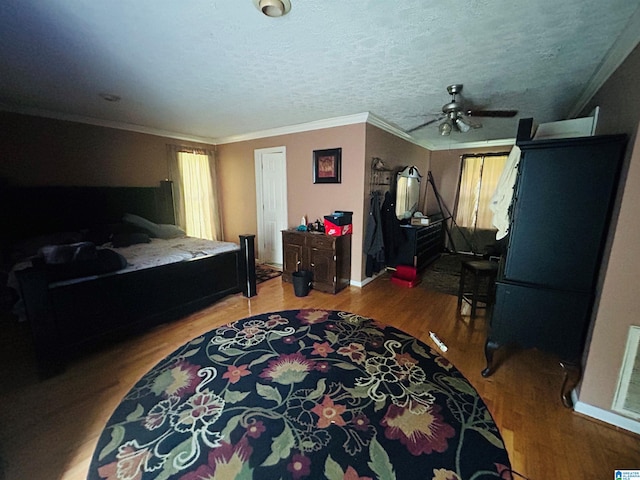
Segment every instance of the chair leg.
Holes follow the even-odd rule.
[[[464,266],[461,270],[459,286],[458,295],[458,301],[457,306],[459,312],[462,305],[464,293],[465,273],[465,271]]]
[[[477,272],[474,272],[473,279],[473,286],[471,306],[471,314],[470,318],[473,319],[476,317],[477,309],[478,296],[479,284],[479,276]]]

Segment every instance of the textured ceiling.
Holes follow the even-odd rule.
[[[292,0],[292,12],[281,18],[265,18],[250,0],[48,0],[2,0],[0,7],[0,104],[3,109],[131,126],[217,141],[280,127],[369,112],[392,127],[405,131],[432,118],[449,99],[445,86],[454,83],[464,83],[463,101],[469,106],[520,111],[516,119],[482,119],[483,128],[440,138],[435,124],[412,133],[414,141],[433,148],[450,148],[461,142],[482,142],[514,137],[518,118],[533,117],[538,123],[568,118],[581,104],[581,98],[600,78],[612,53],[630,51],[640,38],[638,0],[466,0],[455,2],[360,0]],[[109,93],[121,96],[120,102],[106,102],[98,94]]]

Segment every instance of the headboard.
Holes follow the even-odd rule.
[[[175,223],[172,189],[172,181],[161,181],[159,187],[103,187],[73,186],[4,186],[0,187],[0,208],[2,212],[0,223],[0,233],[3,250],[17,241],[39,235],[56,232],[75,231],[101,225],[120,223],[125,212],[135,214],[157,223],[171,224]]]

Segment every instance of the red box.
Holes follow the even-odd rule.
[[[413,288],[420,283],[421,279],[418,277],[416,268],[412,266],[398,265],[396,268],[396,272],[392,275],[391,279],[392,283],[405,287]]]
[[[329,220],[325,218],[324,220],[325,234],[332,236],[340,236],[347,235],[352,233],[352,225],[351,223],[344,225],[337,225]]]

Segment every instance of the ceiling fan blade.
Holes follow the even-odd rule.
[[[477,117],[487,117],[506,118],[510,118],[516,116],[518,112],[517,110],[470,110],[466,112],[466,116]]]
[[[410,129],[406,131],[406,133],[410,133],[437,122],[441,120],[445,116],[441,115],[437,117],[422,124]]]
[[[460,116],[466,123],[470,125],[470,127],[475,129],[483,127],[482,126],[482,124],[478,121],[470,116],[465,114],[460,114]]]

